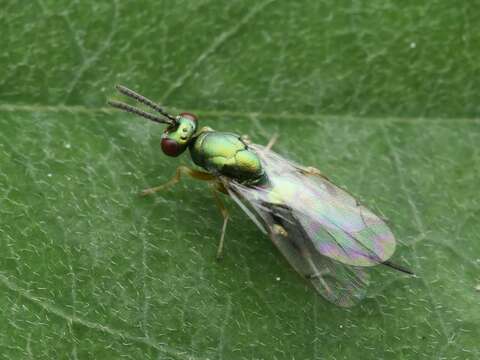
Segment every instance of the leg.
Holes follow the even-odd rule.
[[[278,139],[279,136],[276,132],[269,141],[265,147],[266,150],[270,150],[276,142]],[[244,143],[248,145],[252,143],[248,135],[243,135],[242,134],[241,139]]]
[[[216,255],[217,260],[221,260],[223,257],[224,238],[225,236],[227,224],[229,219],[229,215],[227,210],[221,200],[218,194],[218,190],[214,189],[212,189],[214,197],[216,203],[219,208],[224,220],[222,228],[221,236]]]
[[[208,181],[214,180],[216,177],[208,173],[191,169],[185,166],[179,166],[176,171],[176,174],[166,183],[162,185],[155,187],[143,190],[140,194],[143,196],[151,194],[165,189],[174,185],[180,181],[182,174],[187,175],[191,177],[199,180]]]
[[[273,233],[278,234],[276,235],[280,235],[287,238],[288,234],[284,227],[278,224],[273,224],[271,228]]]
[[[271,150],[271,149],[278,139],[279,136],[276,132],[269,141],[265,147],[266,150]]]
[[[247,145],[248,145],[252,143],[250,137],[248,135],[244,134],[240,136],[240,140],[246,144]]]
[[[309,167],[302,168],[301,171],[306,174],[310,175],[317,176],[321,177],[329,181],[331,180],[325,175],[320,172],[320,170],[319,170],[314,167],[308,166]]]
[[[327,269],[326,269],[319,271],[316,265],[313,261],[311,257],[311,255],[308,249],[304,248],[301,250],[302,254],[310,266],[311,269],[315,271],[314,273],[305,275],[306,278],[312,281],[315,279],[318,279],[324,288],[326,292],[330,295],[333,293],[330,287],[324,279],[323,276],[329,274],[331,270]]]

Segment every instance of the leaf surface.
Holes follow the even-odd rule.
[[[0,252],[0,309],[0,356],[4,358],[261,359],[372,359],[474,359],[479,357],[480,319],[480,261],[478,180],[480,176],[479,67],[479,15],[473,1],[454,5],[439,1],[369,1],[248,2],[183,1],[95,3],[91,1],[64,3],[44,0],[26,4],[10,2],[0,16],[0,30],[5,51],[0,54]],[[232,217],[227,231],[225,261],[217,263],[214,258],[223,220],[206,185],[187,179],[170,190],[146,199],[137,196],[141,189],[167,182],[179,164],[190,165],[189,156],[173,159],[162,155],[159,144],[162,127],[104,107],[116,83],[124,84],[168,106],[172,112],[189,111],[199,114],[202,125],[249,135],[256,142],[265,144],[275,132],[280,135],[275,150],[301,164],[315,166],[389,221],[399,243],[393,259],[413,269],[418,277],[413,279],[385,269],[376,275],[366,301],[351,309],[340,309],[324,301],[295,274],[270,242],[231,201],[225,200]]]

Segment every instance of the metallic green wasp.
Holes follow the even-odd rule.
[[[388,261],[395,251],[395,237],[382,219],[363,206],[351,195],[331,182],[315,168],[301,166],[282,157],[271,150],[273,140],[266,147],[251,143],[247,137],[225,132],[218,132],[208,127],[199,128],[197,117],[190,113],[182,113],[177,116],[170,115],[154,102],[123,86],[116,86],[119,92],[149,107],[159,114],[153,114],[118,101],[108,101],[111,106],[143,117],[158,123],[167,124],[161,139],[161,148],[166,155],[175,157],[181,155],[188,147],[193,162],[203,171],[182,166],[177,168],[176,175],[164,185],[144,190],[143,195],[155,193],[177,183],[183,174],[212,183],[215,189],[214,194],[224,219],[217,256],[222,257],[224,239],[228,220],[228,213],[222,204],[218,192],[224,193],[233,199],[263,232],[267,234],[294,269],[310,282],[323,297],[337,305],[347,307],[355,304],[365,296],[369,278],[367,268],[380,264],[411,274],[411,272]]]

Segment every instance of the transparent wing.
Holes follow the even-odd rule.
[[[264,232],[268,233],[271,239],[295,270],[309,280],[318,292],[328,300],[340,306],[352,306],[365,296],[368,280],[367,267],[386,262],[395,251],[395,238],[384,221],[359,203],[355,198],[320,175],[314,174],[308,169],[298,165],[259,145],[248,145],[258,155],[269,180],[268,184],[260,186],[245,186],[230,179],[221,178],[229,194]]]
[[[306,169],[287,160],[275,153],[259,145],[250,145],[251,149],[255,151],[259,156],[270,182],[269,186],[262,189],[256,189],[254,201],[270,204],[280,204],[288,207],[312,242],[315,249],[321,254],[339,262],[355,266],[370,266],[385,262],[391,257],[395,249],[395,239],[389,228],[382,219],[357,202],[355,198],[320,175],[310,175]]]
[[[289,207],[276,204],[262,202],[259,193],[266,191],[262,189],[247,187],[228,179],[222,179],[223,183],[229,194],[263,231],[269,234],[270,238],[294,269],[311,283],[318,293],[334,304],[345,307],[353,306],[365,296],[368,283],[368,275],[365,268],[345,265],[329,258],[318,252],[309,236],[304,229]]]

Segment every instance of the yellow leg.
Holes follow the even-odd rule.
[[[250,137],[248,135],[244,134],[240,136],[241,141],[242,141],[246,144],[248,145],[252,143]]]
[[[272,230],[275,234],[280,235],[287,238],[288,234],[284,227],[278,224],[274,224],[272,227]]]
[[[306,174],[321,177],[329,181],[331,180],[327,177],[327,176],[320,172],[320,170],[310,166],[300,169]]]
[[[176,171],[176,174],[166,183],[162,185],[155,187],[149,188],[144,190],[140,193],[142,196],[149,195],[154,193],[168,188],[176,184],[180,181],[182,174],[187,175],[193,178],[204,181],[211,181],[217,178],[215,176],[205,172],[192,169],[185,166],[179,166]]]
[[[274,134],[265,147],[266,150],[271,150],[271,149],[278,139],[279,135],[277,134],[278,133]]]
[[[223,257],[224,240],[226,231],[227,224],[229,219],[229,214],[226,208],[221,200],[217,189],[213,188],[212,189],[214,197],[216,203],[219,208],[224,220],[223,222],[221,235],[219,244],[217,250],[216,256],[217,260],[221,260]]]

